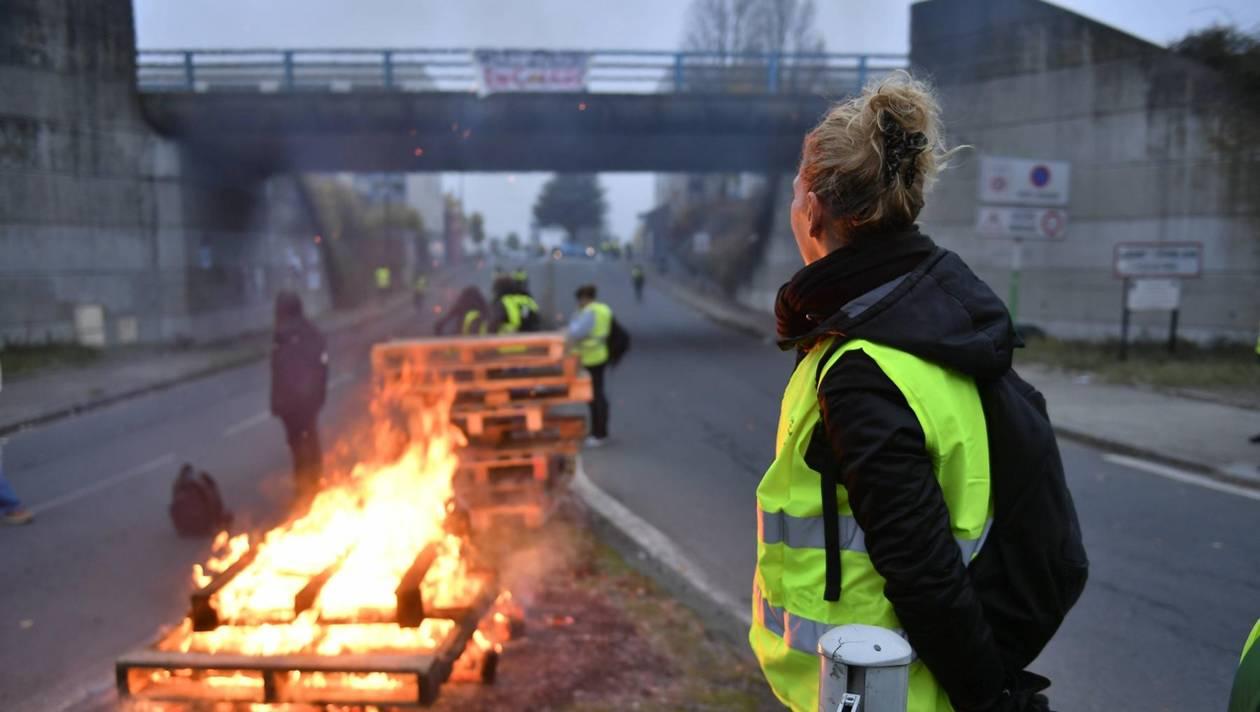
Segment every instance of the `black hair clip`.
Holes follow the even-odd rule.
[[[904,184],[908,189],[914,183],[916,158],[927,148],[927,138],[922,132],[909,133],[899,121],[881,119],[879,125],[883,135],[884,151],[884,159],[883,182],[885,187],[890,187],[899,174]]]

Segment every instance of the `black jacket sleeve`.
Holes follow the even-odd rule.
[[[923,430],[900,390],[865,353],[857,351],[844,354],[821,381],[819,389],[822,423],[856,520],[865,535],[865,544],[875,569],[887,580],[885,591],[915,651],[942,686],[959,712],[993,709],[1001,697],[1005,677],[999,649],[965,567],[950,526],[949,513],[928,455]]]

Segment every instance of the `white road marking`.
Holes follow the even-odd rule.
[[[266,422],[270,419],[271,415],[266,412],[260,412],[246,418],[227,428],[223,432],[223,438],[229,438]]]
[[[349,371],[338,375],[331,379],[329,383],[329,390],[335,390],[353,381],[357,374],[353,371]]]
[[[653,557],[688,581],[720,608],[746,625],[752,625],[750,607],[741,603],[722,590],[663,533],[602,490],[586,476],[580,456],[572,484],[573,489],[585,503],[613,524]]]
[[[171,465],[176,461],[174,453],[167,453],[157,458],[130,470],[100,480],[88,486],[34,506],[31,509],[32,513],[38,515],[77,501],[111,487],[145,474],[160,467]]]
[[[1203,475],[1182,470],[1169,466],[1120,454],[1109,453],[1102,456],[1105,461],[1157,475],[1167,479],[1249,499],[1260,501],[1260,490],[1254,490],[1241,486],[1215,480]]]

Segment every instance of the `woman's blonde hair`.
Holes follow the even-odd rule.
[[[845,221],[851,230],[858,232],[912,225],[924,204],[924,195],[955,150],[945,150],[939,105],[930,86],[900,70],[885,78],[869,83],[860,95],[834,106],[816,127],[805,136],[799,173],[809,190],[815,193],[833,218]]]

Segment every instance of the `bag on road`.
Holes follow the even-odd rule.
[[[614,317],[611,323],[607,344],[609,352],[609,363],[615,367],[630,348],[631,342],[630,334],[624,328]]]
[[[233,517],[224,507],[220,492],[214,480],[205,472],[196,472],[192,466],[186,463],[181,468],[174,484],[169,510],[172,521],[179,535],[186,537],[203,537],[212,536],[230,524]]]

